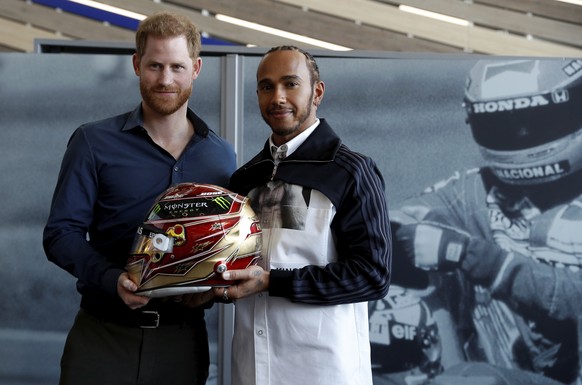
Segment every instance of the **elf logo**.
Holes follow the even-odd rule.
[[[370,325],[370,341],[378,344],[388,345],[399,340],[414,341],[418,333],[418,329],[416,326],[384,319],[382,320],[371,320]]]
[[[557,104],[569,101],[569,95],[567,90],[558,90],[551,93],[552,94],[540,95],[536,95],[529,97],[523,97],[501,100],[473,103],[472,106],[474,114],[492,113],[525,109],[539,107],[548,105],[551,103]]]

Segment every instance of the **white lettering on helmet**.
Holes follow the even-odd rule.
[[[213,192],[204,192],[200,193],[200,196],[209,196],[220,195],[224,194],[223,192],[219,191],[215,191]]]
[[[518,109],[531,108],[548,105],[550,102],[544,95],[535,95],[530,97],[523,97],[511,99],[493,101],[473,103],[473,113],[490,113],[516,110]]]
[[[208,206],[207,202],[182,202],[180,203],[165,203],[164,205],[164,209],[172,211],[177,210],[190,210],[192,209],[204,207],[204,208],[208,207]]]
[[[569,76],[572,76],[582,70],[582,59],[576,59],[568,63],[568,65],[563,68],[564,72]]]
[[[394,338],[398,340],[403,340],[401,339],[407,340],[414,341],[417,334],[417,327],[410,325],[400,323],[396,323],[391,325],[390,330],[391,334]]]
[[[528,180],[542,178],[559,175],[564,175],[567,171],[567,166],[565,169],[561,163],[553,163],[555,164],[550,164],[531,167],[518,168],[508,169],[494,168],[494,171],[497,176],[503,179],[510,180]]]

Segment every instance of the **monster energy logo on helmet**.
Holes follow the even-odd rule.
[[[218,196],[214,197],[209,197],[191,198],[157,203],[152,209],[148,217],[149,220],[156,219],[170,219],[192,217],[208,215],[217,215],[227,213],[231,207],[232,199],[228,196]]]
[[[231,204],[231,202],[223,196],[219,196],[213,199],[214,204],[215,203],[221,208],[225,210],[227,210],[230,208]]]

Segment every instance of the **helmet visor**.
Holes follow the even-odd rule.
[[[474,138],[479,145],[492,150],[507,151],[522,150],[548,143],[574,133],[582,127],[582,110],[578,104],[576,109],[576,100],[569,99],[565,102],[553,102],[556,94],[546,94],[531,98],[521,98],[509,100],[468,103],[468,119]]]
[[[174,242],[173,238],[166,235],[163,230],[156,228],[155,226],[143,225],[138,228],[138,232],[134,240],[131,254],[138,255],[147,255],[162,254],[172,252]]]

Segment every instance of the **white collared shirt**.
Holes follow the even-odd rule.
[[[280,146],[275,145],[272,139],[272,134],[269,138],[269,143],[274,160],[278,161],[287,157],[290,155],[307,139],[320,123],[320,119],[316,119],[315,123],[302,132],[298,135]]]

